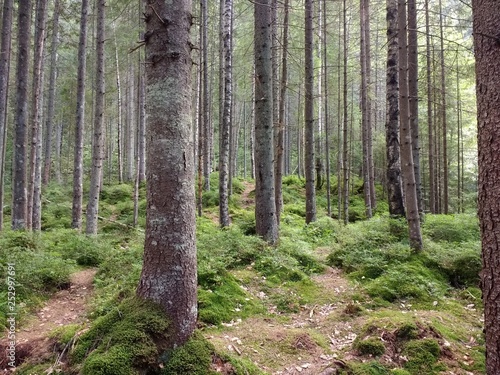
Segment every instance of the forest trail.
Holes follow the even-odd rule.
[[[244,188],[244,189],[242,193],[241,192],[241,197],[240,199],[242,204],[242,208],[247,208],[254,205],[256,200],[252,197],[250,197],[250,193],[252,193],[255,189],[255,185],[256,184],[245,181],[243,182]]]
[[[65,326],[71,324],[77,324],[86,321],[87,303],[92,294],[93,290],[92,282],[97,271],[96,269],[85,269],[72,274],[70,280],[70,285],[68,289],[61,290],[56,293],[39,309],[30,317],[29,316],[16,334],[16,362],[18,365],[28,359],[37,359],[41,360],[53,354],[50,345],[49,333],[57,327]],[[0,371],[7,371],[7,365],[3,356],[0,365]],[[0,347],[3,353],[6,346],[6,340],[5,338],[0,341]]]
[[[226,350],[248,358],[260,368],[274,375],[314,375],[322,374],[327,375],[335,373],[335,366],[343,366],[344,362],[336,359],[336,352],[350,346],[356,337],[350,324],[343,319],[337,319],[352,307],[350,296],[356,291],[339,269],[326,267],[323,273],[312,276],[312,280],[319,288],[323,297],[319,303],[302,306],[298,312],[281,314],[273,305],[268,306],[268,311],[271,316],[259,317],[253,317],[240,321],[223,324],[227,328],[209,333],[206,337],[222,351]],[[324,339],[324,345],[318,345],[318,338],[320,334]],[[323,249],[319,248],[316,253],[321,258]],[[260,291],[249,291],[257,295]]]

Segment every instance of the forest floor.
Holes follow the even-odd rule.
[[[71,275],[70,282],[66,289],[61,290],[57,292],[40,308],[31,315],[25,318],[22,325],[16,334],[16,361],[19,363],[36,360],[41,362],[53,356],[54,352],[52,347],[50,334],[59,327],[66,326],[70,324],[80,324],[88,321],[86,314],[88,310],[87,305],[92,296],[93,288],[93,280],[97,270],[91,268],[79,271]],[[9,374],[7,364],[4,357],[2,357],[2,362],[0,362],[0,369]],[[5,352],[5,348],[9,347],[5,338],[0,343],[1,352]]]

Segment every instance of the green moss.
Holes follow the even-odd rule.
[[[165,352],[161,357],[161,359],[164,363],[164,367],[161,374],[168,375],[211,375],[217,372],[210,370],[212,360],[212,356],[215,351],[214,347],[205,339],[200,335],[194,335],[187,343],[180,347],[168,352]]]
[[[78,324],[71,324],[63,326],[57,328],[50,333],[50,337],[56,339],[59,344],[64,345],[68,344],[72,339],[76,338],[76,335],[78,331],[82,328],[82,326]]]
[[[409,372],[403,369],[392,369],[390,373],[392,375],[412,375]]]
[[[359,355],[366,355],[379,356],[385,353],[385,347],[383,343],[377,338],[369,338],[361,340],[356,340],[353,345],[353,348],[358,351]]]
[[[127,184],[119,184],[115,185],[111,185],[103,186],[100,193],[100,200],[105,203],[113,205],[119,202],[129,201],[132,199],[134,186]]]
[[[354,362],[348,363],[348,369],[344,370],[341,370],[340,374],[353,375],[385,375],[389,374],[389,370],[381,364],[377,362],[360,363]]]
[[[137,374],[136,368],[140,368],[154,365],[159,354],[156,342],[165,340],[168,323],[163,312],[157,305],[133,298],[124,301],[114,310],[96,320],[90,330],[81,336],[70,356],[73,363],[83,363],[82,375],[122,375]]]
[[[418,327],[412,322],[410,323],[406,323],[402,325],[397,329],[395,333],[397,338],[401,340],[407,340],[416,339],[418,335]]]
[[[438,342],[433,339],[425,339],[421,340],[413,340],[408,342],[404,347],[402,354],[408,358],[408,360],[403,367],[412,374],[418,375],[419,374],[435,374],[439,370],[439,366],[436,366],[441,351]]]

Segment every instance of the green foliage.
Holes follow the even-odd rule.
[[[342,370],[339,374],[354,375],[384,375],[389,374],[389,370],[384,366],[378,362],[372,361],[373,362],[362,363],[352,362],[348,364],[348,368],[346,370]]]
[[[371,281],[366,285],[366,289],[369,295],[373,297],[378,297],[391,302],[397,299],[412,298],[424,301],[429,301],[443,296],[447,290],[447,286],[443,277],[424,266],[420,261],[416,260],[405,264],[401,264],[397,267],[390,268],[379,277]]]
[[[103,243],[102,239],[95,237],[91,237],[77,233],[73,230],[60,230],[49,232],[45,235],[45,241],[50,248],[62,255],[63,259],[73,259],[78,265],[91,267],[99,265],[105,257],[106,253],[107,244]]]
[[[111,205],[114,205],[120,202],[132,201],[133,195],[133,191],[134,187],[129,184],[116,184],[114,185],[106,185],[101,189],[100,198],[101,201]]]
[[[465,242],[476,241],[479,237],[479,225],[477,215],[462,214],[458,215],[427,215],[423,227],[423,233],[434,241],[439,242],[443,241],[450,242]]]
[[[418,327],[413,323],[405,323],[398,328],[395,333],[397,338],[400,340],[407,340],[416,339],[418,335]]]
[[[366,339],[360,340],[356,340],[353,345],[353,348],[358,351],[359,355],[365,355],[380,356],[385,353],[385,347],[383,343],[377,338],[371,337]]]
[[[72,340],[76,338],[78,331],[82,329],[82,326],[78,324],[69,324],[57,328],[50,333],[50,337],[55,339],[60,345],[65,346]]]

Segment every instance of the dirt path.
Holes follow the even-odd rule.
[[[59,291],[52,296],[38,312],[26,321],[16,334],[16,364],[24,362],[27,358],[42,358],[51,353],[48,335],[53,329],[70,324],[81,323],[86,321],[86,303],[93,291],[92,284],[93,279],[96,273],[96,269],[85,269],[71,275],[70,285],[68,289]],[[5,371],[7,364],[3,355],[0,359],[0,370]],[[1,339],[0,346],[2,353],[5,353],[6,339]]]
[[[244,180],[243,184],[245,188],[243,192],[241,194],[241,198],[242,208],[247,208],[255,204],[255,199],[250,197],[249,196],[251,192],[255,190],[255,184],[245,181]]]
[[[294,375],[298,374],[323,375],[333,374],[336,365],[342,366],[342,361],[337,360],[337,353],[350,346],[356,337],[351,326],[347,321],[339,319],[349,308],[349,295],[353,293],[354,288],[338,269],[327,267],[324,273],[312,277],[313,281],[324,291],[324,297],[320,303],[312,305],[304,305],[299,312],[290,314],[277,314],[276,318],[270,317],[254,317],[241,321],[234,322],[221,332],[207,335],[210,341],[222,350],[226,350],[248,358],[259,367],[274,375]]]

